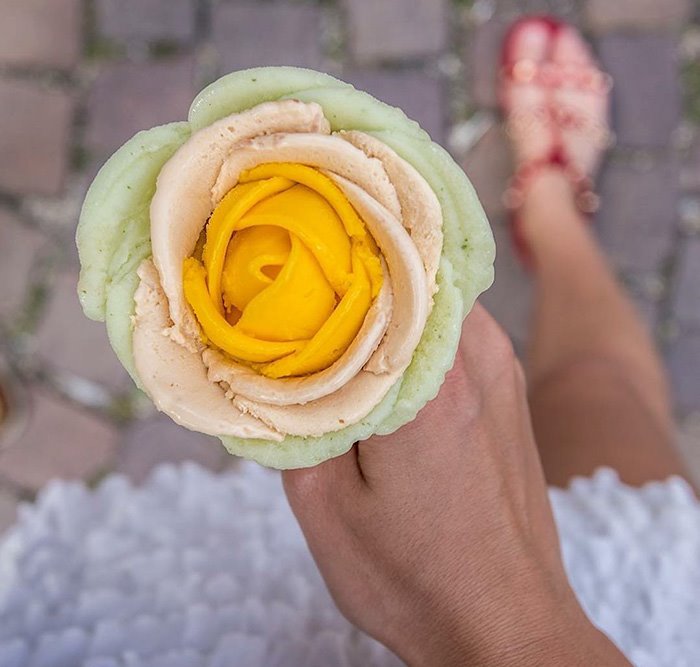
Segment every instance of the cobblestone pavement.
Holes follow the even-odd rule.
[[[404,109],[450,149],[474,181],[493,224],[499,247],[496,284],[483,299],[522,349],[531,287],[510,251],[500,196],[510,169],[510,154],[497,118],[494,79],[500,41],[510,20],[525,12],[550,11],[576,22],[589,33],[606,68],[615,76],[614,111],[618,140],[601,177],[605,206],[596,224],[602,241],[656,336],[670,370],[685,451],[700,470],[700,9],[689,0],[349,0],[256,2],[239,0],[3,0],[0,27],[0,295],[0,356],[23,380],[13,386],[21,435],[0,456],[0,529],[13,519],[17,499],[30,498],[51,476],[78,477],[91,482],[115,468],[141,480],[158,460],[192,458],[216,470],[231,463],[214,440],[184,431],[157,414],[134,389],[109,348],[103,326],[83,319],[74,293],[78,268],[73,236],[81,200],[91,177],[110,152],[137,130],[184,117],[195,91],[225,71],[254,65],[291,64],[325,69]]]

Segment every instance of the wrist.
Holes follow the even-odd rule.
[[[592,664],[629,666],[628,662],[610,640],[592,625],[578,604],[567,582],[560,593],[525,586],[517,593],[507,597],[493,596],[486,605],[454,611],[449,616],[440,614],[433,626],[440,626],[413,642],[413,650],[399,656],[411,667],[465,667],[562,667],[588,667]]]
[[[561,611],[539,619],[537,624],[529,624],[516,630],[493,636],[491,640],[458,655],[450,665],[456,667],[535,667],[588,667],[598,665],[629,667],[629,663],[609,639],[588,620],[583,613],[573,615]]]

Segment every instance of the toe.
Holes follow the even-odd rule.
[[[504,51],[504,64],[512,64],[520,60],[531,60],[538,63],[544,61],[549,56],[552,36],[552,29],[544,20],[536,19],[524,19],[514,24],[506,37]]]
[[[503,64],[507,72],[512,69],[511,74],[503,79],[500,90],[501,104],[508,121],[509,134],[512,139],[516,162],[521,163],[539,159],[550,151],[552,140],[549,117],[546,111],[547,91],[534,77],[522,76],[528,68],[524,61],[529,61],[536,65],[547,62],[551,56],[552,40],[555,30],[555,24],[545,18],[536,17],[523,19],[514,24],[505,39],[503,51]],[[518,73],[513,66],[517,63],[524,64]]]
[[[597,67],[595,59],[589,46],[577,30],[571,26],[565,25],[560,28],[557,34],[553,45],[552,54],[552,61],[564,65],[591,66]]]

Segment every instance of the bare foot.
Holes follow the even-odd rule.
[[[504,75],[501,87],[501,99],[518,166],[546,162],[559,164],[582,176],[592,177],[599,166],[602,154],[608,144],[609,77],[600,70],[588,46],[574,28],[547,18],[530,18],[516,23],[506,39],[504,50]]]
[[[506,115],[508,133],[512,140],[517,165],[541,159],[544,155],[549,155],[554,147],[555,138],[549,111],[549,101],[550,91],[532,76],[536,69],[544,65],[550,56],[552,41],[551,28],[544,22],[532,21],[526,24],[515,24],[509,37],[507,51],[504,55],[504,72],[508,72],[504,79],[501,90],[501,103]]]
[[[602,155],[609,142],[608,117],[610,79],[599,68],[589,48],[575,29],[552,18],[535,17],[521,20],[512,27],[504,43],[502,79],[500,89],[501,101],[516,159],[516,172],[505,195],[506,205],[514,212],[512,229],[515,246],[526,266],[531,264],[528,241],[521,224],[519,212],[530,192],[546,176],[581,212],[592,213],[597,209],[598,199],[593,191],[592,180],[600,164]]]
[[[610,78],[601,71],[588,45],[576,30],[564,25],[558,32],[552,54],[552,62],[561,68],[563,82],[552,89],[552,108],[558,116],[557,122],[560,132],[561,141],[565,154],[579,173],[592,177],[597,173],[603,153],[609,144],[610,134],[608,124]]]

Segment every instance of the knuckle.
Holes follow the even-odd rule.
[[[294,470],[285,470],[282,474],[283,486],[290,503],[294,506],[316,498],[324,491],[317,469],[296,469]]]
[[[480,307],[471,314],[473,327],[472,331],[474,343],[479,349],[479,353],[488,357],[492,364],[498,367],[511,368],[516,364],[516,357],[512,343],[509,337],[495,319]]]
[[[519,365],[513,345],[509,337],[499,327],[492,332],[490,352],[496,373],[515,373],[515,367]]]
[[[515,380],[518,387],[522,388],[526,387],[527,383],[526,377],[522,363],[516,359],[514,367]]]

